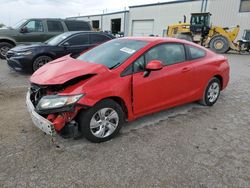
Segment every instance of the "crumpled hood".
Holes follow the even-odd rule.
[[[99,64],[91,63],[84,62],[76,59],[71,58],[70,55],[68,55],[61,58],[55,60],[47,64],[40,68],[31,76],[30,81],[32,83],[34,83],[40,85],[58,85],[63,84],[68,81],[77,77],[88,75],[93,75],[108,71],[109,71],[109,69],[103,65]]]

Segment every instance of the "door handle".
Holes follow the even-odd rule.
[[[192,68],[190,67],[184,67],[182,70],[182,72],[187,72],[192,70]]]

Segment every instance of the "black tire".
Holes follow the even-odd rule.
[[[113,100],[111,99],[106,99],[102,101],[101,101],[98,103],[93,107],[87,110],[84,110],[80,112],[77,118],[77,120],[79,124],[79,128],[84,137],[88,140],[95,143],[99,143],[102,142],[107,141],[116,136],[119,132],[121,128],[125,121],[124,113],[121,106]],[[105,108],[110,108],[115,111],[117,112],[119,118],[118,123],[113,133],[106,137],[102,137],[102,138],[95,136],[90,127],[90,123],[92,118],[94,118],[98,111],[99,111],[102,109],[107,109]],[[100,130],[99,128],[95,128]]]
[[[203,98],[203,99],[199,101],[202,105],[207,106],[211,106],[215,104],[218,99],[220,95],[221,87],[221,83],[219,79],[215,77],[214,77],[209,81],[204,93]],[[218,86],[218,92],[217,97],[212,100],[209,99],[212,99],[208,96],[210,96],[210,92],[209,90],[212,86],[213,84]]]
[[[193,41],[192,37],[188,34],[178,34],[176,38],[186,40],[192,42],[193,42]]]
[[[33,71],[36,71],[37,70],[44,65],[49,62],[53,60],[50,56],[42,55],[43,56],[39,56],[34,60],[33,65]]]
[[[229,49],[229,42],[227,38],[223,36],[219,35],[218,36],[214,36],[211,40],[209,46],[211,50],[217,53],[227,53],[225,52],[229,51],[230,47]]]
[[[0,59],[5,59],[5,55],[8,50],[14,47],[14,45],[7,42],[1,42],[0,45]]]

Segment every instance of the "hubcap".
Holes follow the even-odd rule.
[[[219,40],[216,42],[215,41],[215,45],[214,45],[216,49],[222,49],[224,45],[223,41]]]
[[[207,99],[208,97],[209,102],[213,103],[218,98],[219,94],[219,92],[220,88],[218,83],[216,82],[215,82],[211,84],[208,90]]]
[[[110,108],[102,108],[102,109],[96,112],[91,119],[90,124],[90,129],[93,135],[99,138],[104,138],[110,136],[116,129],[119,123],[119,118],[118,114],[114,109]]]
[[[2,46],[0,49],[0,54],[5,57],[7,52],[10,48],[6,46]]]

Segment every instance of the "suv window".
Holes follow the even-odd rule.
[[[49,20],[51,21],[47,21],[48,29],[49,32],[63,32],[64,30],[61,22],[59,21],[55,21]]]
[[[165,65],[171,65],[177,63],[182,62],[186,60],[185,49],[183,45],[182,44],[174,43],[167,43],[169,44],[165,44],[159,45],[155,47],[150,50],[145,54],[146,60],[147,63],[153,60],[159,60]]]
[[[198,48],[188,45],[187,46],[190,52],[190,56],[192,56],[189,58],[194,59],[196,59],[204,57],[206,53],[205,52],[204,50]]]
[[[24,26],[27,27],[28,31],[31,32],[42,32],[44,31],[43,26],[43,24],[41,20],[32,20],[30,21]]]
[[[64,42],[68,42],[70,46],[81,45],[89,44],[89,35],[87,34],[80,34],[82,35],[77,35],[70,38],[66,41]]]
[[[90,34],[90,38],[91,44],[102,43],[106,41],[110,40],[110,38],[104,35],[100,34]]]
[[[69,31],[90,31],[91,29],[88,23],[83,21],[67,20],[65,20],[65,23]]]

